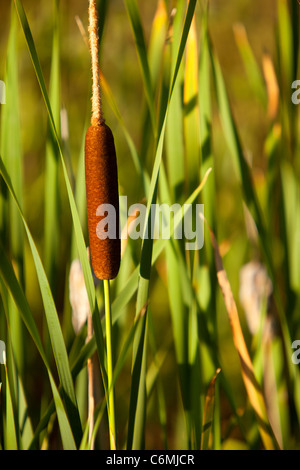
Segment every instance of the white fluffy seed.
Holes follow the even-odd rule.
[[[260,323],[262,310],[264,304],[268,309],[268,300],[272,293],[272,283],[267,274],[266,268],[260,263],[256,261],[252,261],[242,267],[240,271],[240,283],[239,294],[240,302],[244,310],[248,326],[251,333],[253,335],[258,331]]]
[[[85,285],[83,273],[81,265],[79,259],[75,259],[72,263],[70,268],[69,281],[69,295],[70,301],[72,308],[72,324],[75,332],[77,335],[85,323],[87,319],[90,310],[89,305],[88,297]]]

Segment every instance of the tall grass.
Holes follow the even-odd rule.
[[[39,35],[45,35],[33,21],[32,2],[11,1],[9,33],[0,45],[6,51],[5,80],[7,104],[1,105],[0,292],[0,339],[6,343],[6,364],[0,366],[1,381],[0,400],[1,412],[0,441],[1,449],[105,449],[109,447],[108,400],[115,396],[116,449],[260,449],[299,449],[300,399],[300,370],[291,360],[293,340],[299,339],[300,271],[300,212],[298,110],[291,100],[291,84],[297,77],[299,49],[298,9],[293,1],[277,0],[275,19],[269,23],[274,51],[259,57],[242,23],[230,30],[238,56],[239,72],[247,81],[243,91],[261,121],[250,124],[251,112],[241,114],[214,35],[214,2],[187,0],[149,2],[149,11],[136,0],[125,0],[120,13],[128,57],[115,57],[116,28],[112,28],[113,12],[108,1],[99,1],[101,52],[101,84],[107,120],[114,130],[120,178],[120,194],[128,196],[128,205],[145,200],[149,214],[141,240],[123,240],[121,270],[111,284],[111,319],[104,318],[105,302],[102,283],[95,280],[89,263],[84,176],[84,138],[90,111],[90,77],[89,52],[85,42],[86,16],[77,20],[82,30],[74,29],[76,37],[69,38],[63,3],[57,0],[38,6],[52,11],[46,52],[42,50]],[[174,215],[170,240],[147,238],[154,203],[204,204],[204,247],[200,250],[186,251],[185,242],[174,236],[185,215],[184,210]],[[257,333],[250,334],[239,293],[239,269],[253,259],[265,266],[272,285],[272,297],[262,301]],[[82,293],[77,306],[91,313],[94,333],[87,343],[87,325],[74,332],[70,299],[70,270],[73,259],[80,259],[81,277],[72,287]],[[80,100],[66,89],[66,60],[71,64],[69,43],[75,40],[81,51],[80,73],[71,78],[82,93]],[[89,422],[87,361],[93,357],[95,417]],[[41,123],[32,126],[33,103],[24,111],[26,87],[36,96]],[[113,349],[106,358],[106,320],[112,321]],[[130,96],[139,94],[136,115],[131,111]],[[121,205],[121,226],[125,226],[129,215]],[[251,159],[247,155],[259,148],[262,154]],[[251,129],[260,128],[259,141]],[[252,303],[251,316],[256,314],[256,305]],[[270,317],[273,327],[266,333]]]

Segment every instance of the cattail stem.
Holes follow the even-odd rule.
[[[89,426],[89,437],[90,449],[94,451],[94,440],[93,436],[94,426],[94,412],[95,408],[94,387],[94,380],[93,361],[93,357],[90,357],[87,362],[88,376],[88,404]],[[91,340],[93,334],[93,330],[92,317],[89,311],[88,318],[88,324],[87,341]]]
[[[95,126],[100,125],[104,123],[102,112],[101,101],[100,79],[99,64],[99,47],[98,24],[98,17],[97,13],[96,0],[89,0],[89,36],[90,50],[92,62],[92,76],[93,80],[92,97],[92,111],[91,124]]]
[[[99,59],[99,47],[98,24],[96,0],[89,0],[89,41],[91,54],[93,83],[92,90],[92,108],[91,125],[87,131],[85,143],[85,165],[88,223],[91,256],[91,260],[95,275],[104,281],[104,294],[106,326],[107,369],[108,381],[107,405],[109,425],[110,445],[111,450],[116,449],[115,412],[113,380],[112,339],[112,329],[111,308],[109,279],[115,278],[118,272],[120,263],[119,214],[118,181],[116,156],[112,132],[104,122],[101,106]],[[115,210],[115,236],[109,237],[99,222],[99,214],[98,209],[107,204]]]
[[[110,285],[109,280],[104,280],[105,313],[106,325],[106,333],[107,355],[107,364],[108,386],[108,415],[109,419],[110,441],[110,446],[111,450],[116,450],[116,440],[115,417],[114,388],[113,387],[113,369],[112,346],[112,320],[111,313],[110,290]]]

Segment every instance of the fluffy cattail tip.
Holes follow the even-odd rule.
[[[113,135],[109,127],[104,123],[98,126],[91,125],[87,131],[85,142],[85,165],[87,208],[89,237],[91,260],[94,272],[99,279],[105,280],[114,279],[118,274],[120,263],[119,208],[118,185],[117,165]]]

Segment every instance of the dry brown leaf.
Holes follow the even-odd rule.
[[[215,373],[209,384],[207,392],[205,399],[204,411],[203,416],[203,427],[201,443],[201,449],[207,450],[209,446],[209,439],[211,434],[213,415],[214,408],[215,392],[215,383],[218,375],[222,369],[218,368]]]
[[[275,118],[277,114],[279,102],[279,88],[275,71],[273,63],[271,57],[265,53],[263,57],[263,70],[266,83],[267,87],[268,101],[268,114],[271,119]]]
[[[226,272],[224,268],[217,241],[211,229],[209,227],[211,240],[214,250],[218,282],[222,292],[232,331],[234,344],[239,356],[241,364],[241,370],[243,379],[249,400],[255,412],[257,418],[260,434],[264,445],[266,449],[271,450],[278,449],[279,447],[269,422],[265,402],[261,388],[256,379],[252,363],[244,338],[239,319],[237,308]]]

